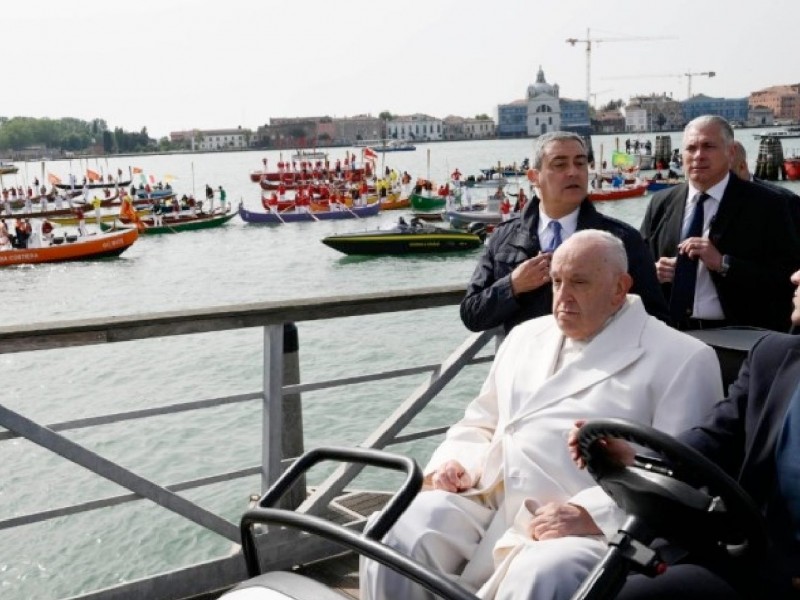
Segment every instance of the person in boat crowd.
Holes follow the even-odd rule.
[[[23,249],[28,247],[28,241],[32,232],[32,228],[29,221],[26,219],[20,219],[18,218],[15,223],[15,240],[14,247],[16,248]]]
[[[520,213],[524,208],[527,201],[527,198],[523,189],[522,190],[521,186],[516,195],[516,199],[515,203],[513,207],[513,213]]]
[[[8,229],[4,218],[0,222],[0,250],[7,250],[13,248],[13,237],[10,233]]]
[[[42,244],[46,246],[52,245],[54,234],[54,228],[53,224],[46,219],[42,221],[40,230],[41,234]]]
[[[85,217],[84,211],[82,207],[78,205],[74,209],[76,217],[78,221],[78,236],[87,236],[88,232],[86,228]]]
[[[208,203],[209,209],[209,214],[213,213],[214,209],[214,190],[210,185],[206,184],[205,193],[206,199]]]
[[[165,211],[165,207],[162,203],[160,198],[157,197],[153,199],[151,209],[153,224],[155,227],[159,227],[163,226],[163,215]]]
[[[599,213],[587,197],[588,183],[588,162],[585,142],[581,136],[570,132],[551,132],[537,137],[533,159],[533,168],[529,175],[536,187],[537,193],[518,216],[498,225],[479,259],[460,306],[460,315],[465,326],[472,331],[481,331],[503,325],[506,332],[523,321],[551,312],[552,292],[549,270],[553,250],[576,231],[584,229],[601,229],[611,232],[623,241],[627,253],[629,273],[633,280],[632,293],[640,295],[647,313],[666,320],[667,308],[657,281],[652,255],[634,227]]]
[[[733,130],[726,120],[717,116],[700,116],[685,127],[682,148],[687,182],[656,193],[651,199],[641,224],[641,233],[656,259],[655,267],[665,300],[669,303],[671,323],[682,330],[726,326],[748,326],[787,331],[790,324],[792,289],[789,277],[800,265],[800,239],[796,211],[790,210],[784,196],[764,186],[740,179],[730,172],[734,148]]]
[[[500,211],[502,221],[508,221],[511,217],[511,213],[512,207],[509,200],[507,196],[503,195],[502,199],[499,205],[499,213]]]
[[[632,283],[623,241],[608,231],[582,230],[569,237],[552,256],[553,299],[552,313],[520,324],[502,341],[480,393],[467,407],[463,418],[450,428],[424,470],[426,485],[382,541],[404,554],[431,566],[477,592],[479,597],[508,599],[569,598],[607,549],[607,539],[614,535],[626,516],[586,473],[574,468],[564,437],[574,420],[571,415],[631,418],[672,434],[697,424],[723,392],[719,364],[712,348],[647,314],[639,297],[628,293]],[[361,598],[370,600],[430,598],[429,594],[406,578],[374,562],[361,559]]]
[[[91,204],[93,208],[94,214],[98,228],[100,228],[102,218],[101,209],[102,205],[102,201],[99,197],[95,196],[92,200]]]
[[[693,448],[718,465],[748,493],[764,516],[770,541],[767,552],[746,562],[734,561],[728,556],[699,557],[690,553],[677,564],[670,565],[664,573],[654,578],[631,574],[617,600],[633,600],[679,598],[686,600],[717,598],[740,599],[779,599],[800,597],[800,471],[797,458],[800,453],[800,336],[772,332],[761,338],[750,351],[725,399],[715,405],[702,424],[679,435],[677,439]],[[606,439],[603,446],[610,457],[625,463],[631,463],[633,453],[624,441]],[[800,325],[800,272],[796,270],[790,278],[795,290],[791,320],[795,328]],[[577,428],[568,437],[570,452],[578,466],[583,467],[577,448]]]
[[[221,212],[225,213],[227,204],[227,193],[221,185],[218,187],[220,206]]]

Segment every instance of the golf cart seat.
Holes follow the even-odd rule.
[[[314,580],[296,573],[285,571],[275,571],[260,575],[239,584],[223,596],[221,600],[282,600],[286,599],[297,600],[342,600],[348,597]]]

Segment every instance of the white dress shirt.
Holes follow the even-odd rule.
[[[692,317],[699,319],[724,319],[725,315],[709,271],[705,264],[698,260],[698,268]],[[716,215],[720,202],[730,178],[729,173],[718,183],[705,191],[710,197],[704,201],[704,211],[703,237],[708,239],[711,225]],[[701,192],[689,183],[688,194],[683,217],[682,239],[688,228],[696,202],[696,198]]]
[[[543,249],[552,247],[553,237],[553,231],[548,226],[551,221],[556,220],[561,224],[562,228],[561,233],[562,243],[568,239],[577,229],[577,223],[579,208],[577,208],[572,212],[558,219],[553,219],[546,214],[540,203],[539,212],[539,221],[537,229],[537,233],[540,241],[540,247]]]

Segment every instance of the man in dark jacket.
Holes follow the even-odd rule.
[[[461,319],[469,330],[476,331],[488,330],[502,324],[507,332],[520,322],[552,312],[552,289],[549,274],[551,256],[555,247],[577,230],[594,229],[609,231],[623,241],[628,256],[629,272],[633,279],[632,293],[640,296],[648,313],[664,320],[667,314],[667,306],[659,288],[652,255],[636,229],[618,220],[607,217],[598,212],[587,198],[588,182],[588,159],[584,140],[576,134],[568,132],[552,132],[538,137],[534,153],[532,179],[537,187],[537,196],[527,203],[521,215],[499,225],[492,235],[468,285],[466,295],[460,306]]]

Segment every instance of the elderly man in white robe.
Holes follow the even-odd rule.
[[[550,275],[554,287],[553,314],[527,321],[513,329],[501,345],[479,396],[468,405],[464,417],[451,427],[425,469],[427,489],[421,492],[383,540],[389,545],[476,591],[481,598],[540,600],[569,599],[604,553],[607,539],[616,532],[624,517],[586,472],[573,468],[565,440],[575,418],[618,417],[636,420],[674,434],[698,423],[722,393],[720,368],[712,348],[646,314],[639,296],[628,295],[631,284],[624,245],[614,235],[598,230],[582,230],[569,237],[553,254]],[[361,598],[375,600],[432,598],[430,594],[416,584],[373,561],[361,559]]]

